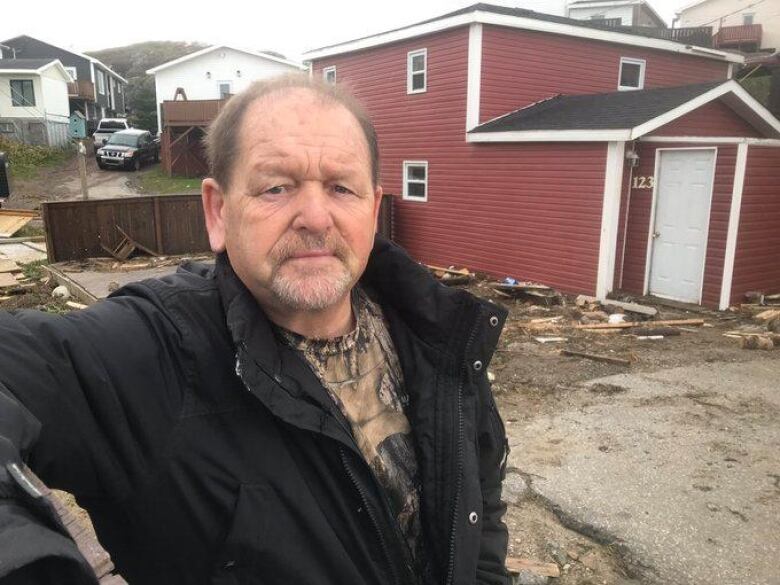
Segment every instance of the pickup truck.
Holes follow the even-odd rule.
[[[138,129],[129,129],[115,132],[102,147],[98,148],[96,152],[96,160],[99,168],[104,169],[112,167],[138,171],[144,161],[159,161],[160,144],[158,140],[154,139],[150,132]]]
[[[127,119],[121,118],[104,118],[99,121],[97,128],[93,134],[93,143],[96,150],[103,146],[107,141],[111,135],[118,131],[130,129],[131,127]]]

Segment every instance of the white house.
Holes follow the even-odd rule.
[[[211,100],[220,99],[239,92],[256,80],[284,73],[306,70],[301,64],[268,54],[224,45],[216,45],[196,52],[147,70],[147,74],[154,75],[158,114],[158,130],[162,132],[162,102],[168,100],[174,100],[178,89],[183,89],[188,100]]]
[[[0,136],[31,144],[55,146],[60,146],[68,143],[69,113],[68,83],[71,79],[69,74],[58,59],[1,59],[0,64]]]
[[[678,27],[712,26],[715,34],[715,44],[722,47],[742,50],[744,52],[751,52],[757,50],[780,51],[780,0],[697,0],[684,6],[677,12]]]
[[[576,0],[568,4],[567,11],[567,17],[579,20],[619,20],[620,26],[635,26],[661,28],[666,28],[666,23],[646,0]]]

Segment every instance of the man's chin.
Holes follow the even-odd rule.
[[[272,283],[271,289],[280,304],[292,310],[303,311],[313,311],[324,310],[339,303],[349,294],[352,286],[352,280],[344,270],[340,276],[332,270],[325,273],[318,271],[314,273],[305,275],[297,274],[293,276],[277,276]]]

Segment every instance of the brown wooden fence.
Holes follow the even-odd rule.
[[[108,256],[101,244],[113,250],[122,239],[117,226],[139,243],[162,255],[186,254],[210,251],[200,194],[181,195],[156,195],[114,199],[83,200],[42,203],[42,212],[46,233],[48,260],[54,262]],[[379,219],[378,232],[388,237],[392,237],[393,196],[387,194],[383,200]]]
[[[138,242],[162,255],[208,252],[209,248],[201,202],[200,194],[183,195],[159,195],[112,199],[85,200],[42,203],[42,214],[46,230],[48,260],[52,262],[107,256],[101,244],[113,249],[122,239],[117,226]]]

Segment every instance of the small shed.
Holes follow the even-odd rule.
[[[75,109],[69,118],[69,137],[78,139],[86,137],[86,117],[79,111]]]
[[[569,200],[572,223],[565,229],[557,224],[557,215],[541,215],[536,207],[527,207],[523,215],[534,214],[547,233],[559,233],[561,254],[551,248],[544,256],[546,267],[566,264],[568,257],[579,253],[575,243],[587,242],[590,253],[578,262],[576,272],[561,272],[555,286],[567,292],[588,292],[601,298],[614,291],[659,297],[724,309],[743,300],[747,291],[780,292],[780,121],[733,80],[677,87],[605,94],[557,96],[488,121],[468,132],[467,141],[488,150],[500,148],[499,143],[527,143],[529,156],[535,149],[546,151],[546,164],[553,167],[576,155],[579,164],[574,188],[582,198],[586,192],[584,177],[598,186],[601,201]],[[531,171],[504,179],[520,186],[534,178]],[[582,145],[573,156],[572,144]],[[561,184],[570,178],[560,174]]]

